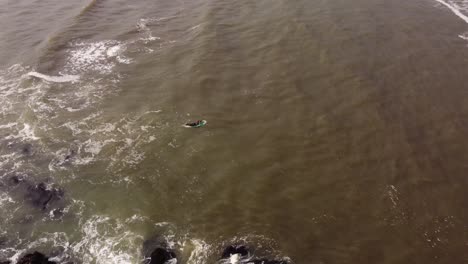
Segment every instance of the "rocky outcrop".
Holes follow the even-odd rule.
[[[36,251],[37,252],[31,253],[33,254],[28,254],[24,256],[18,260],[17,264],[55,264],[57,263],[48,260],[48,257],[41,253]]]
[[[169,262],[170,260],[175,259],[176,259],[176,255],[175,254],[172,250],[163,248],[156,248],[151,254],[151,259],[149,263],[150,264],[164,264]],[[178,262],[173,262],[176,263]]]
[[[162,264],[177,263],[177,260],[175,252],[169,246],[164,236],[157,235],[146,239],[143,243],[143,247],[142,252],[146,259],[145,264]]]
[[[222,255],[222,259],[226,259],[231,257],[233,255],[240,255],[240,257],[248,257],[250,253],[247,247],[242,245],[230,245],[223,251]]]

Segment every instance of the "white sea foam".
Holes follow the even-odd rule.
[[[76,112],[87,108],[93,104],[98,103],[103,98],[113,91],[107,83],[103,84],[94,82],[86,82],[84,81],[77,86],[74,85],[74,81],[79,80],[77,75],[50,76],[36,72],[31,72],[28,67],[23,67],[20,65],[15,65],[6,70],[0,72],[0,114],[16,115],[16,119],[22,120],[21,116],[29,111],[34,113],[35,124],[26,124],[23,129],[20,124],[15,125],[12,121],[15,117],[10,118],[8,123],[0,122],[0,129],[15,129],[15,127],[22,130],[15,134],[13,130],[7,139],[19,138],[33,140],[39,139],[34,133],[39,128],[42,130],[47,130],[50,119],[61,114],[60,110],[65,110],[69,112]],[[48,92],[54,86],[54,82],[64,82],[71,82],[67,89],[62,89],[55,91],[52,95]],[[23,82],[32,76],[46,80],[43,82]]]
[[[23,130],[22,128],[19,132],[18,130],[18,134],[14,135],[7,136],[6,139],[14,139],[31,140],[35,141],[41,139],[35,135],[34,128],[30,125],[26,123],[23,124]]]
[[[138,30],[138,31],[142,32],[145,36],[139,39],[141,41],[146,44],[157,40],[161,40],[161,38],[159,37],[153,36],[148,24],[161,21],[172,18],[173,17],[169,17],[165,18],[144,18],[140,19],[136,26]]]
[[[398,207],[399,199],[399,193],[395,186],[393,185],[389,185],[387,191],[388,196],[391,201],[393,209],[396,209]]]
[[[467,23],[468,23],[468,16],[466,15],[462,12],[463,8],[464,7],[461,7],[452,1],[436,0],[434,1],[436,1],[450,9],[452,12]]]
[[[211,248],[211,246],[205,242],[199,239],[192,239],[191,238],[190,243],[192,245],[192,249],[190,255],[188,259],[187,264],[205,264],[208,258]]]
[[[129,64],[133,61],[132,60],[122,55],[122,53],[126,50],[126,46],[122,44],[118,44],[120,45],[111,46],[113,47],[108,48],[106,53],[109,58],[115,57],[118,62],[124,64]]]
[[[95,129],[89,130],[89,132],[91,135],[98,134],[107,134],[116,130],[116,124],[110,123],[106,123],[99,126],[99,127]]]
[[[114,139],[110,139],[102,141],[98,141],[90,139],[85,142],[84,143],[83,147],[84,151],[93,155],[97,155],[102,151],[103,147],[110,143],[112,143],[116,141]]]
[[[45,80],[46,81],[59,83],[68,82],[75,82],[79,80],[81,76],[77,75],[70,75],[52,76],[43,74],[36,72],[33,71],[28,73],[28,76],[30,76]]]
[[[88,264],[96,263],[103,264],[128,264],[139,263],[141,259],[138,248],[142,246],[143,240],[142,236],[128,230],[129,226],[116,219],[112,219],[107,216],[97,215],[85,220],[80,221],[78,229],[82,236],[76,240],[76,236],[70,237],[65,232],[46,233],[42,233],[41,237],[19,248],[4,248],[0,250],[1,255],[9,256],[9,259],[15,264],[20,256],[27,252],[40,248],[60,248],[62,252],[50,260],[59,263],[68,262],[70,257],[79,259],[81,263]]]
[[[138,22],[136,26],[138,31],[148,31],[149,29],[148,25],[153,23],[157,23],[172,19],[178,17],[176,16],[167,16],[169,17],[153,18],[141,18]]]
[[[154,36],[150,33],[148,33],[146,37],[143,37],[139,39],[146,44],[148,44],[148,43],[156,40],[160,40],[161,39],[160,37],[156,37]]]
[[[35,135],[34,128],[33,128],[28,124],[25,123],[23,129],[19,131],[19,136],[25,140],[29,139],[32,140],[39,140],[40,138]]]
[[[400,193],[395,185],[388,185],[386,191],[385,195],[389,202],[390,207],[389,216],[385,218],[388,224],[393,225],[395,225],[405,223],[407,218],[407,214],[402,205],[400,199]]]
[[[16,262],[20,259],[18,258],[27,250],[18,250],[13,248],[9,248],[15,253],[11,258],[8,259],[14,263],[18,263]]]
[[[78,157],[74,159],[73,164],[78,165],[86,165],[91,163],[96,159],[93,157]]]
[[[108,41],[93,42],[89,43],[83,42],[74,43],[70,52],[70,56],[67,64],[65,68],[74,73],[91,71],[103,74],[109,74],[113,72],[113,68],[116,66],[116,62],[127,64],[131,62],[131,60],[123,55],[123,53],[126,49],[126,45],[124,43],[114,40],[106,40]],[[115,57],[115,61],[111,59]]]
[[[132,63],[132,60],[129,58],[122,56],[117,56],[116,59],[119,63],[124,64],[128,64]]]
[[[81,134],[83,131],[77,123],[73,122],[67,122],[63,124],[62,123],[62,127],[66,127],[67,128],[71,131],[73,136],[75,136]]]
[[[143,222],[147,220],[149,218],[140,215],[136,215],[136,214],[134,215],[130,218],[125,221],[127,223]]]
[[[14,118],[0,122],[0,132],[5,133],[4,140],[21,139],[21,141],[36,141],[41,139],[42,135],[46,135],[56,129],[69,129],[73,137],[76,154],[73,158],[65,162],[63,160],[69,150],[69,143],[62,142],[60,138],[51,138],[55,143],[62,144],[59,148],[50,150],[51,159],[48,167],[49,171],[69,170],[75,166],[88,165],[97,159],[109,162],[108,169],[113,172],[118,172],[128,167],[133,167],[140,163],[145,157],[145,147],[146,143],[156,140],[155,134],[160,127],[155,126],[153,114],[161,112],[160,110],[150,111],[141,114],[131,115],[116,122],[99,123],[100,112],[96,112],[88,117],[60,124],[52,123],[50,117],[55,117],[63,114],[60,110],[69,111],[78,111],[86,109],[99,102],[113,92],[113,86],[99,81],[82,78],[79,85],[70,84],[70,89],[59,89],[53,93],[48,92],[54,88],[54,84],[47,81],[43,82],[23,82],[29,78],[30,68],[17,65],[6,71],[0,71],[0,104],[1,113],[19,113],[16,117],[19,121],[13,122]],[[72,47],[70,53],[74,50],[78,53],[71,56],[63,72],[77,74],[81,72],[73,72],[72,69],[82,69],[86,72],[88,64],[92,71],[93,61],[99,64],[101,59],[106,58],[104,64],[110,59],[113,63],[117,63],[116,59],[124,54],[126,44],[111,41],[98,45],[78,44]],[[23,163],[15,161],[16,157],[6,159],[0,159],[0,166],[8,165],[9,170],[13,164],[19,170]],[[74,58],[80,51],[91,56],[90,60]],[[114,145],[106,150],[106,155],[101,155],[102,148],[110,144]],[[33,114],[33,118],[29,118],[30,110]],[[87,67],[80,68],[80,64]],[[23,116],[24,112],[29,114]],[[26,116],[28,121],[24,120]]]
[[[172,226],[173,224],[169,222],[161,222],[153,224],[157,227],[159,227]]]
[[[233,264],[238,264],[240,260],[240,254],[235,254],[231,255],[230,259],[230,263]]]
[[[0,156],[0,168],[4,168],[2,167],[9,163],[14,162],[15,158],[16,160],[17,154],[15,153],[11,153],[9,154],[5,154]]]
[[[15,112],[16,108],[25,106],[25,103],[28,103],[31,99],[36,97],[36,95],[31,93],[36,93],[39,88],[40,90],[41,85],[35,85],[26,88],[20,85],[24,79],[29,78],[26,74],[27,69],[18,65],[14,65],[6,70],[0,71],[0,114],[10,114]]]
[[[76,48],[70,52],[69,64],[67,65],[71,70],[76,71],[94,71],[105,74],[111,73],[114,66],[114,63],[107,61],[107,48],[106,42],[98,42],[96,43],[76,43],[75,46]]]
[[[126,150],[126,156],[121,159],[120,161],[120,165],[128,166],[129,167],[133,167],[143,161],[145,157],[144,153],[138,151],[134,148],[131,148]],[[123,153],[123,150],[126,148],[122,148],[124,149],[121,149],[120,153]]]
[[[0,193],[0,208],[1,208],[5,205],[3,204],[10,203],[15,203],[15,202],[10,196],[9,197],[7,193]]]
[[[468,42],[468,34],[466,33],[458,35],[459,37],[460,38],[464,40],[467,40]]]
[[[0,129],[8,129],[13,127],[17,125],[17,123],[15,122],[10,122],[12,123],[8,123],[4,125],[0,125]]]
[[[142,19],[144,18],[140,19],[138,23],[136,25],[137,30],[140,31],[144,31],[149,30],[147,24],[147,19]]]
[[[202,24],[197,24],[199,25],[196,25],[188,29],[188,31],[192,31],[200,28]]]
[[[95,216],[85,222],[81,227],[83,235],[83,239],[77,243],[72,245],[73,251],[81,257],[84,263],[115,264],[123,264],[138,263],[140,258],[135,249],[139,247],[144,238],[127,230],[128,227],[115,220],[111,220],[109,217],[103,216]]]
[[[118,55],[122,52],[123,48],[122,45],[117,45],[113,46],[107,49],[106,53],[108,57],[114,57]]]

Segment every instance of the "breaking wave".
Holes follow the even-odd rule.
[[[453,1],[443,0],[434,0],[438,3],[442,6],[443,6],[449,9],[454,14],[468,24],[468,2],[465,0],[457,0]],[[458,37],[464,40],[468,40],[467,32],[462,34],[459,34]]]
[[[463,20],[467,23],[468,23],[468,16],[463,13],[465,11],[467,11],[467,3],[464,1],[450,1],[438,0],[434,0],[448,8],[457,16]]]
[[[29,72],[28,75],[34,77],[45,80],[46,81],[59,83],[66,82],[75,82],[79,80],[79,76],[77,75],[69,75],[55,76],[51,76],[43,74],[36,72]]]
[[[149,224],[149,220],[139,215],[135,215],[123,220],[115,219],[105,215],[96,215],[78,221],[77,226],[77,234],[71,235],[61,231],[43,233],[32,241],[25,243],[19,242],[13,245],[0,249],[0,258],[7,259],[15,263],[24,253],[43,248],[51,249],[50,260],[59,263],[76,262],[86,264],[98,263],[103,264],[124,264],[145,263],[145,257],[142,249],[146,237],[133,229]],[[211,259],[218,259],[218,248],[223,245],[210,244],[201,239],[192,237],[188,234],[179,234],[175,226],[169,223],[155,223],[154,226],[161,230],[166,230],[160,235],[162,244],[177,252],[178,257],[183,263],[192,264],[206,264]],[[83,210],[78,215],[82,217]]]

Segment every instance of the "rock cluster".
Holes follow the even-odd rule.
[[[55,264],[57,263],[48,260],[48,257],[47,257],[43,254],[39,252],[35,251],[35,252],[28,254],[25,255],[18,260],[17,264]],[[2,261],[4,262],[0,262],[0,264],[9,264],[12,262],[8,261]]]

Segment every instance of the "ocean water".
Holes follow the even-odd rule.
[[[407,1],[361,0],[232,0],[143,0],[133,1],[111,0],[70,1],[46,0],[0,0],[0,205],[0,259],[15,262],[25,253],[39,250],[58,263],[109,264],[145,263],[145,245],[150,241],[163,241],[178,254],[178,264],[217,264],[225,246],[238,243],[249,245],[255,256],[306,264],[365,263],[468,263],[468,75],[468,1],[426,0]],[[205,119],[208,125],[198,129],[184,127],[185,123]],[[37,193],[53,193],[59,198],[37,199]]]

